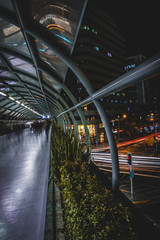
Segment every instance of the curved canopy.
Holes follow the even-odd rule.
[[[124,88],[134,83],[160,72],[160,53],[151,59],[138,66],[133,70],[119,77],[109,62],[109,65],[112,71],[106,70],[103,64],[103,76],[100,81],[96,81],[93,71],[94,66],[89,72],[95,84],[91,83],[79,67],[79,62],[75,63],[72,56],[73,51],[82,20],[87,0],[22,0],[0,0],[0,99],[0,120],[18,120],[37,119],[55,117],[65,126],[70,126],[71,122],[73,123],[76,131],[76,122],[72,110],[76,109],[84,126],[88,149],[89,149],[89,139],[87,126],[85,118],[80,107],[89,102],[93,102],[102,121],[109,143],[112,161],[112,188],[115,192],[118,188],[119,171],[118,154],[114,137],[106,112],[99,99],[114,92]],[[79,80],[83,85],[86,99],[82,99],[77,101],[75,92],[71,91],[66,83],[66,76],[69,75],[72,71],[76,85]],[[113,52],[120,61],[123,47],[120,38],[115,31],[111,31],[113,36],[107,35],[113,48]],[[102,61],[94,61],[97,65],[96,70],[104,59],[112,57],[112,53],[103,51],[99,53],[99,46],[93,45],[94,53],[94,59],[96,60],[95,52],[98,52]],[[108,30],[114,28],[113,23],[108,18]],[[98,85],[101,80],[103,84],[102,89],[95,89],[94,85]],[[119,69],[117,60],[113,60],[114,65]],[[92,33],[97,35],[96,30],[92,28]],[[84,47],[85,51],[88,51],[87,43]],[[83,62],[80,55],[79,60],[83,65]],[[82,44],[80,43],[78,50],[79,52]],[[94,22],[97,20],[93,13]],[[90,34],[87,41],[91,39]],[[57,116],[61,116],[60,120]],[[103,40],[101,46],[103,46]],[[108,80],[106,76],[109,76]]]
[[[31,119],[36,119],[56,116],[68,107],[63,95],[67,95],[73,103],[73,97],[65,85],[65,80],[68,69],[68,66],[64,59],[65,55],[70,56],[73,50],[80,24],[86,1],[78,0],[65,0],[59,1],[55,0],[39,1],[40,0],[25,1],[13,0],[0,1],[0,88],[0,119],[10,120]],[[49,47],[47,40],[54,46],[55,51]]]

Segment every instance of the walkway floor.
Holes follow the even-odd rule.
[[[45,196],[47,177],[49,157],[50,151],[46,136],[45,131],[35,134],[28,129],[19,134],[12,134],[1,142],[0,161],[0,240],[39,240],[44,238],[44,229],[43,229],[45,222],[45,206],[46,202]]]

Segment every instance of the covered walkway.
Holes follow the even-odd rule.
[[[0,240],[21,240],[19,239],[27,240],[44,239],[44,230],[45,222],[48,179],[50,148],[50,143],[47,139],[45,131],[35,133],[29,129],[25,129],[20,133],[16,133],[0,136]]]
[[[20,129],[29,121],[37,122],[50,119],[63,127],[64,131],[68,130],[79,137],[78,126],[83,124],[86,144],[89,154],[91,147],[87,124],[90,116],[86,106],[92,104],[95,114],[94,121],[95,125],[98,118],[103,125],[111,153],[112,165],[112,190],[116,195],[119,190],[119,160],[117,148],[111,125],[109,111],[110,103],[104,104],[103,99],[124,89],[156,76],[160,75],[160,53],[147,60],[131,71],[124,74],[123,69],[122,55],[124,46],[120,36],[111,27],[113,23],[107,15],[102,15],[97,6],[92,3],[97,1],[79,0],[63,0],[59,1],[41,0],[0,0],[0,122],[0,135],[11,130]],[[33,133],[30,129],[19,132],[0,136],[0,240],[12,239],[21,240],[44,239],[44,232],[48,183],[49,160],[50,146],[45,131]],[[90,63],[86,69],[85,60]],[[102,20],[95,23],[96,18]],[[126,111],[131,111],[129,106]],[[106,35],[110,40],[106,41]]]

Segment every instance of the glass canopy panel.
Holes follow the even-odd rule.
[[[36,88],[36,90],[32,89],[30,89],[32,94],[34,97],[38,95],[36,94],[39,94],[39,90],[38,92]]]
[[[28,89],[37,91],[38,94],[42,94],[41,93],[40,89],[35,86],[31,85],[26,83],[27,84],[25,84]]]
[[[0,6],[1,6],[8,9],[13,12],[14,12],[14,10],[13,6],[11,2],[11,0],[5,0],[0,2]]]
[[[5,80],[5,82],[9,85],[13,87],[16,85],[20,85],[20,83],[16,81],[10,80]]]
[[[36,41],[37,46],[39,53],[40,58],[44,61],[57,72],[59,76],[61,76],[64,81],[65,79],[68,68],[66,64],[50,49],[44,44],[39,41]]]
[[[0,77],[5,77],[14,78],[13,74],[8,71],[2,71],[4,70],[0,71]]]
[[[0,106],[2,107],[9,103],[10,101],[8,99],[4,99],[3,96],[2,98],[0,94]]]
[[[32,84],[39,87],[39,84],[37,79],[35,78],[30,77],[32,76],[27,76],[23,74],[18,74],[19,76],[22,80],[22,82],[24,82],[25,84],[25,82],[29,84]]]
[[[26,72],[27,73],[29,72],[31,74],[35,76],[36,76],[36,72],[34,67],[30,64],[20,59],[13,56],[10,56],[6,54],[4,55],[7,57],[11,64],[14,68],[22,70]]]
[[[12,109],[12,106],[14,108],[16,104],[15,104],[12,102],[8,102],[8,103],[5,107],[9,109]]]
[[[19,86],[13,88],[15,89],[15,90],[21,94],[21,92],[26,92],[24,93],[29,94],[29,92],[24,88],[22,87],[24,86],[17,87]]]
[[[2,61],[1,60],[0,58],[0,67],[6,67]]]
[[[1,81],[0,84],[0,89],[5,87],[5,86]]]
[[[29,55],[29,51],[24,38],[20,28],[6,21],[1,18],[0,19],[1,30],[0,33],[0,43],[6,45],[6,46],[15,48],[19,51],[23,52]]]
[[[11,89],[7,87],[1,87],[0,85],[0,91],[6,93],[12,92],[11,91]]]
[[[6,109],[6,111],[3,112],[3,114],[5,117],[9,117],[8,116],[11,112],[11,110],[10,109]],[[4,110],[5,110],[5,109],[4,109]]]
[[[63,50],[69,54],[72,52],[74,45],[79,29],[79,24],[81,20],[81,14],[84,4],[84,0],[60,0],[62,1],[54,0],[45,0],[47,1],[39,0],[31,0],[32,8],[32,15],[34,19],[44,26],[54,35],[53,40],[52,38],[53,43],[58,44]],[[60,58],[50,49],[42,43],[36,40],[37,47],[39,51],[40,58],[42,59],[47,63],[65,80],[66,75],[68,68]]]
[[[62,1],[54,0],[45,0],[47,1],[39,0],[33,0],[31,1],[32,7],[32,14],[33,18],[48,29],[53,33],[57,40],[54,41],[57,41],[69,54],[74,44],[74,42],[76,37],[76,33],[78,32],[79,23],[81,18],[81,13],[83,8],[84,2],[84,0],[60,0]]]
[[[12,106],[11,105],[10,109],[13,110],[19,109],[19,106],[16,104]]]
[[[42,73],[43,80],[50,86],[56,90],[56,91],[60,91],[61,87],[59,86],[58,82],[55,81],[55,80],[45,73]]]

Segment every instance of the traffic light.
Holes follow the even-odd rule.
[[[130,153],[128,153],[127,158],[129,166],[130,165],[132,165],[132,154]]]

